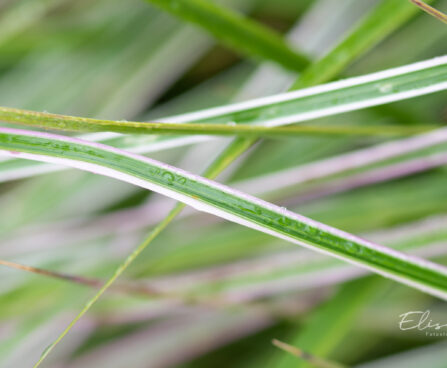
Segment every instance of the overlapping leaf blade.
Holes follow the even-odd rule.
[[[164,194],[201,210],[297,244],[309,246],[314,249],[357,264],[443,298],[447,298],[447,269],[419,259],[415,259],[369,242],[298,215],[276,206],[175,168],[144,157],[130,154],[107,146],[41,133],[19,131],[3,128],[0,132],[0,147],[6,155],[18,155],[23,158],[58,163],[112,177]]]
[[[159,120],[167,123],[240,124],[254,124],[268,127],[285,125],[356,110],[433,93],[447,88],[447,57],[444,56],[414,64],[364,76],[349,79],[324,85],[231,105],[165,118]],[[100,133],[83,138],[96,140],[109,145],[139,153],[145,153],[195,142],[202,141],[205,137],[190,136],[190,137],[124,136],[114,133]],[[0,162],[0,181],[4,181],[36,174],[56,169],[47,165],[43,167],[38,163],[24,163],[18,160],[9,160]],[[67,121],[55,121],[65,126]],[[116,124],[126,126],[125,122],[116,122]]]

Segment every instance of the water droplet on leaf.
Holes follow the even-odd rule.
[[[390,83],[383,83],[378,85],[379,91],[382,93],[388,93],[392,91],[393,89],[393,85]]]

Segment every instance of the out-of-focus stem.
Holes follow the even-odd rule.
[[[276,339],[272,339],[272,344],[280,349],[301,359],[306,361],[316,367],[321,368],[343,368],[346,367],[338,363],[322,359],[322,358],[315,356],[296,347],[283,342]]]
[[[447,24],[447,15],[431,6],[422,1],[418,0],[410,0],[411,2],[417,6],[430,15],[434,17],[442,22]]]

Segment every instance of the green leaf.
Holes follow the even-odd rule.
[[[402,100],[447,89],[447,56],[437,58],[389,70],[306,89],[258,99],[245,102],[161,119],[164,123],[183,124],[195,122],[197,124],[251,124],[272,127],[296,123]],[[98,133],[96,135],[83,138],[95,139],[109,145],[139,153],[145,153],[195,142],[201,137],[186,137],[123,136],[112,133]],[[0,181],[4,181],[36,174],[56,169],[47,165],[43,167],[38,163],[25,163],[19,160],[0,161]],[[42,123],[39,117],[46,116],[41,114],[31,115],[19,118],[35,125]],[[67,121],[56,118],[51,120],[47,117],[45,122],[53,127],[62,124],[62,128],[67,127]],[[18,120],[13,110],[4,110],[3,119]],[[88,120],[79,118],[69,123],[76,128],[81,123],[85,125]],[[117,123],[107,122],[108,126]],[[123,122],[117,124],[127,125]]]
[[[374,46],[398,28],[407,21],[417,14],[417,8],[412,5],[407,1],[397,0],[384,0],[359,24],[360,25],[330,52],[320,60],[314,63],[303,72],[292,87],[292,89],[298,89],[307,87],[325,82],[333,78],[347,67],[357,56],[362,54]],[[434,0],[430,0],[426,2],[431,4]]]
[[[327,358],[335,350],[337,346],[347,334],[358,317],[360,313],[373,298],[382,285],[381,281],[374,278],[365,278],[343,284],[333,297],[313,312],[310,320],[306,323],[305,327],[296,331],[296,336],[292,336],[287,339],[290,343],[316,355]],[[288,356],[278,356],[278,360],[275,364],[275,367],[283,368],[300,367],[311,367],[311,365],[304,362],[297,363],[295,360]]]
[[[195,23],[229,46],[246,54],[255,56],[278,63],[288,69],[298,71],[302,70],[309,62],[305,56],[299,54],[291,49],[283,40],[280,35],[269,29],[231,10],[217,5],[210,1],[204,0],[145,0],[156,5],[164,10],[189,22]]]
[[[212,135],[232,135],[274,137],[287,137],[305,135],[326,135],[333,136],[341,135],[388,136],[411,135],[426,132],[435,128],[435,126],[417,126],[413,125],[409,127],[395,126],[366,127],[346,126],[312,126],[268,127],[253,125],[221,124],[197,123],[180,124],[176,123],[136,122],[105,120],[85,118],[61,115],[4,107],[0,107],[0,120],[7,122],[47,129],[78,132],[106,132],[152,134],[177,134]]]
[[[17,155],[22,158],[58,163],[118,179],[171,197],[195,208],[274,236],[342,259],[359,265],[431,294],[447,299],[447,269],[420,259],[407,256],[382,246],[377,245],[296,214],[287,210],[178,169],[144,157],[135,155],[106,146],[48,134],[2,128],[0,132],[0,147],[5,155]]]

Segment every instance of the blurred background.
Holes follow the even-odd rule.
[[[187,209],[144,252],[117,283],[123,288],[109,291],[74,328],[41,366],[48,367],[142,367],[286,367],[309,366],[270,344],[274,337],[334,361],[368,367],[445,367],[447,359],[445,337],[428,337],[418,331],[399,331],[399,315],[412,310],[430,310],[434,319],[447,321],[446,303],[390,281],[367,274],[342,262],[300,248],[206,214]],[[286,91],[298,75],[272,63],[246,57],[221,44],[203,30],[178,19],[142,0],[1,0],[0,5],[0,105],[88,117],[145,121]],[[382,143],[384,138],[332,137],[261,140],[220,176],[218,180],[320,221],[366,238],[445,263],[447,259],[447,172],[444,165],[429,166],[400,176],[390,175],[380,182],[367,179],[372,172],[397,162],[389,162],[324,179],[305,182],[300,179],[307,164]],[[0,258],[44,269],[105,280],[173,206],[174,201],[118,181],[72,170],[0,182]],[[0,367],[30,367],[94,293],[92,288],[18,270],[0,267]],[[224,0],[217,3],[246,15],[285,36],[291,46],[316,61],[344,39],[380,2],[373,0]],[[344,70],[343,76],[360,75],[446,54],[447,27],[421,11]],[[446,124],[447,118],[446,92],[320,120],[313,124]],[[215,139],[149,153],[148,156],[200,174],[231,139]],[[144,144],[146,138],[130,136],[128,144]],[[447,1],[441,0],[435,6],[447,10]]]

